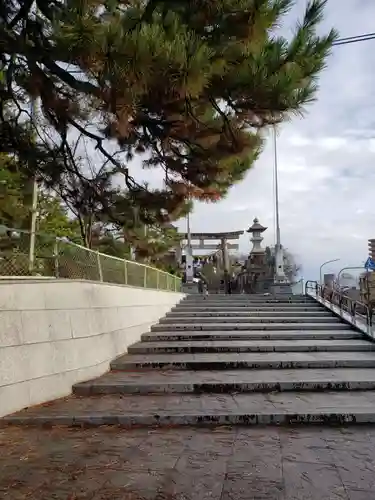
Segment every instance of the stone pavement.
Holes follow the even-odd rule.
[[[0,499],[6,500],[251,500],[375,500],[375,428],[297,428],[237,428],[193,429],[187,428],[150,430],[144,429],[127,430],[111,427],[84,429],[56,427],[52,429],[15,427],[0,430]]]
[[[0,429],[0,500],[345,500],[375,500],[375,426],[344,425],[375,423],[375,356],[374,345],[309,298],[298,297],[275,300],[262,297],[202,297],[190,297],[180,304],[123,356],[113,361],[111,372],[97,379],[75,385],[73,396],[31,408],[5,418]],[[326,425],[290,426],[290,424],[336,424],[336,428]],[[283,428],[274,424],[289,424]]]

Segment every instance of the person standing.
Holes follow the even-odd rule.
[[[224,272],[224,288],[225,294],[232,294],[232,288],[231,277],[227,269],[225,269]]]
[[[199,271],[198,271],[196,275],[198,279],[198,291],[199,293],[204,295],[204,297],[205,299],[208,295],[208,285],[207,280],[203,274]]]

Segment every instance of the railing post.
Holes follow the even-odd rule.
[[[156,287],[159,291],[160,281],[160,275],[161,271],[157,270],[156,286]]]
[[[128,283],[128,269],[127,260],[124,259],[124,284],[127,285]]]
[[[357,302],[355,301],[351,301],[351,308],[352,316],[355,323],[356,320],[356,316]]]
[[[147,266],[144,266],[144,288],[147,288]]]
[[[54,264],[54,274],[57,279],[59,276],[59,251],[58,240],[59,239],[55,238],[54,249],[53,248]]]
[[[96,252],[97,259],[98,271],[99,277],[99,281],[103,282],[103,276],[101,263],[100,258],[100,253],[98,252]]]

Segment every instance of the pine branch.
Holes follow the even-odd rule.
[[[6,81],[0,81],[0,132],[3,137],[2,146],[26,161],[28,155],[36,159],[29,164],[44,175],[47,183],[68,174],[80,182],[90,181],[72,165],[79,157],[79,149],[71,147],[68,139],[74,132],[92,143],[92,150],[102,158],[101,175],[111,178],[122,172],[134,206],[138,206],[144,219],[161,220],[163,209],[169,214],[179,214],[188,196],[212,200],[224,196],[233,184],[240,181],[253,165],[261,150],[261,129],[302,111],[316,96],[318,76],[325,65],[336,34],[333,30],[319,37],[319,30],[327,0],[310,0],[291,41],[273,34],[293,4],[292,0],[185,0],[149,0],[145,2],[68,2],[43,0],[20,2],[6,0],[0,7],[0,45],[2,72]],[[145,168],[160,168],[167,185],[158,193],[129,176],[127,162],[140,153],[146,155]],[[42,139],[38,131],[34,130],[37,143],[31,141],[21,120],[29,119],[24,111],[31,99],[39,101],[41,120],[51,128],[56,144]],[[93,198],[104,198],[103,203],[113,218],[113,192],[91,190]],[[120,150],[121,158],[105,147],[111,142]],[[37,17],[32,9],[36,4],[39,11]]]

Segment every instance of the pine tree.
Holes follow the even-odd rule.
[[[153,214],[154,219],[163,220],[171,213],[171,219],[187,209],[186,200],[195,199],[214,201],[221,199],[232,185],[242,180],[260,154],[262,146],[262,129],[300,112],[316,97],[317,79],[327,60],[336,33],[333,29],[325,35],[317,35],[327,0],[309,0],[303,20],[297,24],[293,37],[289,41],[277,34],[277,29],[294,0],[26,0],[3,0],[0,7],[0,142],[3,150],[17,154],[41,175],[53,180],[61,179],[67,170],[66,157],[73,154],[69,140],[77,132],[88,138],[111,176],[122,176],[127,191],[142,214]],[[155,190],[138,181],[127,163],[139,153],[145,153],[143,168],[159,168],[165,181],[163,189]],[[25,106],[32,97],[38,101],[43,118],[53,130],[47,138],[33,118],[25,118]],[[31,141],[29,122],[40,130],[37,141]],[[106,192],[96,194],[100,199],[110,194]],[[74,174],[84,177],[82,170]]]

